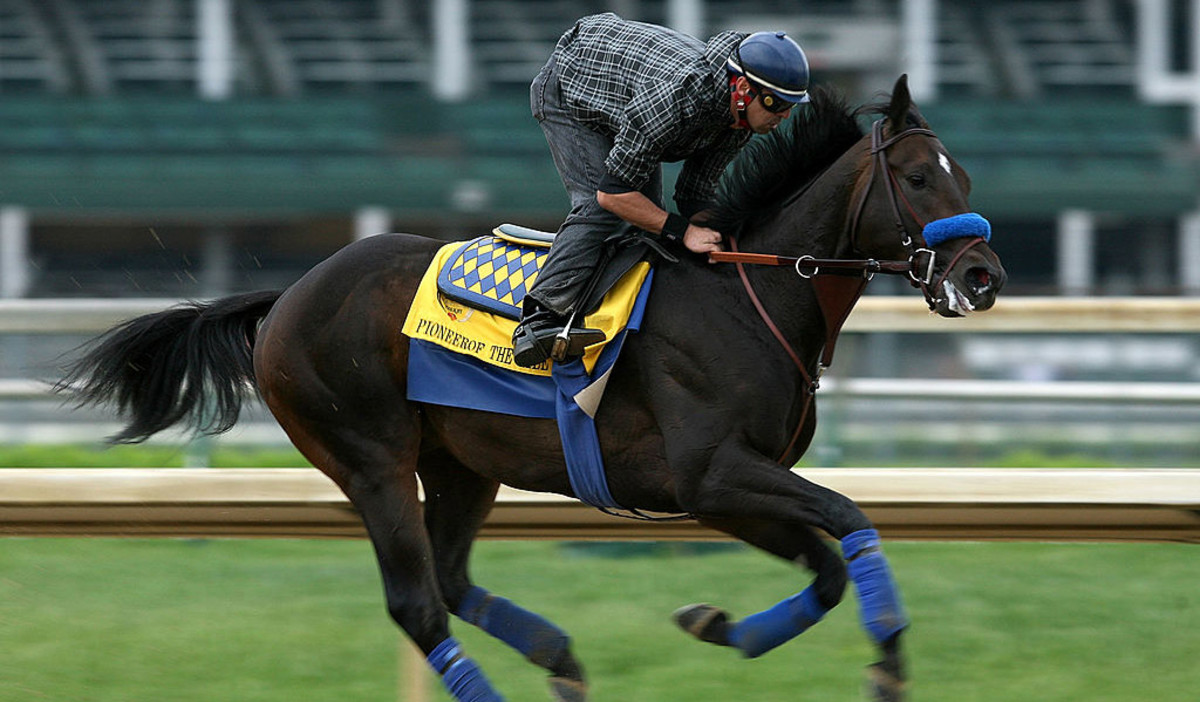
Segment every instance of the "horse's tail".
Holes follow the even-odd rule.
[[[124,322],[85,345],[83,356],[70,363],[54,390],[72,395],[80,406],[112,404],[126,421],[125,429],[109,439],[112,443],[139,443],[162,430],[181,423],[197,433],[216,434],[229,430],[237,421],[245,394],[254,385],[253,351],[259,323],[280,297],[283,291],[265,291],[227,297],[209,302],[192,302]]]

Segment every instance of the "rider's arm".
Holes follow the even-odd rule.
[[[597,192],[597,200],[600,205],[622,219],[646,231],[662,234],[668,226],[669,214],[660,208],[644,195],[635,190],[618,193],[606,192],[602,190]],[[721,250],[721,235],[714,230],[687,222],[675,220],[670,225],[684,230],[681,238],[685,247],[696,253],[707,253]]]
[[[641,229],[682,241],[686,248],[696,253],[707,253],[721,250],[721,235],[714,230],[693,224],[681,215],[669,214],[639,191],[650,179],[651,174],[660,168],[663,153],[690,113],[684,108],[691,85],[685,82],[644,85],[625,108],[623,121],[604,164],[606,174],[599,186],[596,199],[602,207]]]

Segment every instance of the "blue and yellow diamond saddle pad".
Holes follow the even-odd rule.
[[[440,249],[423,277],[403,328],[404,334],[477,359],[491,365],[521,373],[545,376],[552,375],[550,362],[534,368],[523,368],[513,363],[511,337],[521,313],[521,305],[527,290],[531,288],[549,252],[549,239],[538,240],[532,230],[501,226],[491,235],[447,245]],[[583,320],[582,326],[601,330],[609,341],[626,327],[650,269],[649,263],[638,263],[614,286],[597,309]],[[598,344],[587,349],[583,359],[586,369],[591,372],[605,344]]]
[[[535,281],[549,253],[549,246],[540,242],[511,240],[505,236],[506,229],[497,228],[495,235],[481,237],[460,245],[439,266],[437,287],[440,294],[474,308],[516,320],[520,319],[522,300]]]

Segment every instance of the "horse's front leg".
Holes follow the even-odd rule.
[[[682,608],[675,613],[676,622],[685,630],[703,641],[737,648],[748,658],[758,657],[796,637],[818,622],[841,601],[847,580],[846,569],[839,555],[832,550],[817,533],[807,526],[739,518],[699,518],[702,524],[731,535],[791,563],[802,565],[813,571],[816,577],[809,587],[766,610],[734,622],[724,610],[709,604],[695,604]]]
[[[879,535],[861,509],[849,498],[798,476],[744,445],[728,442],[716,448],[707,467],[685,472],[678,483],[681,507],[697,517],[784,558],[795,552],[821,555],[799,535],[809,526],[818,528],[840,541],[846,576],[856,587],[863,627],[881,652],[881,660],[869,668],[868,685],[873,701],[886,702],[902,699],[905,676],[899,636],[908,623],[891,570],[882,550]],[[731,636],[758,644],[738,646],[748,655],[758,655],[806,630],[835,603],[829,584],[822,598],[819,577],[812,587],[757,615],[752,615],[730,629]],[[828,584],[837,582],[833,567],[817,565],[818,575],[824,567]],[[744,632],[735,631],[737,626],[746,627]]]

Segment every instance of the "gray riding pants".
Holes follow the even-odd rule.
[[[562,104],[557,67],[553,56],[531,84],[531,110],[545,134],[553,159],[570,199],[572,209],[558,231],[547,260],[528,296],[549,310],[563,316],[570,314],[600,261],[604,241],[624,223],[621,219],[598,204],[596,194],[605,172],[604,162],[613,145],[613,139],[576,121]],[[640,192],[657,205],[662,206],[662,170],[660,165]]]

